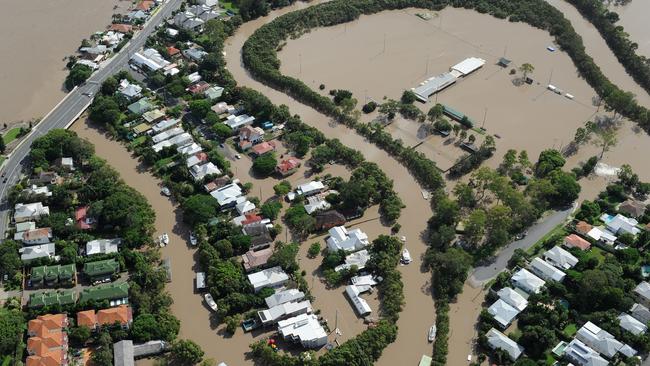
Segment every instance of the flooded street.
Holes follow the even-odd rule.
[[[0,100],[2,104],[0,111],[0,123],[8,123],[42,117],[64,97],[63,83],[67,73],[65,57],[74,54],[84,38],[89,38],[95,31],[103,31],[111,22],[112,15],[116,12],[122,12],[130,5],[130,1],[110,0],[58,0],[54,1],[2,1],[0,15],[0,49],[4,50],[0,63]]]

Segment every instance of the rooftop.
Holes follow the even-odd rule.
[[[500,349],[506,352],[513,361],[517,359],[523,352],[524,348],[519,345],[514,341],[506,336],[504,334],[493,328],[488,331],[486,335],[489,346],[493,349]]]

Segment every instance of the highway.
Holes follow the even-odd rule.
[[[5,238],[11,210],[7,201],[6,196],[11,187],[20,180],[25,168],[28,164],[29,153],[32,142],[52,129],[69,127],[85,110],[92,102],[92,98],[97,92],[105,79],[127,66],[131,56],[142,47],[151,33],[155,31],[157,26],[175,10],[179,8],[183,0],[167,0],[157,9],[141,30],[137,32],[128,44],[110,59],[86,81],[86,83],[76,88],[69,93],[36,125],[28,136],[24,137],[17,147],[9,155],[2,171],[7,181],[0,186],[0,240]]]

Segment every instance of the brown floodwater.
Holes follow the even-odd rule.
[[[60,101],[65,94],[63,83],[67,74],[65,57],[74,54],[83,39],[88,38],[95,32],[104,30],[111,21],[112,13],[123,11],[130,5],[130,1],[110,0],[64,0],[42,1],[14,1],[2,0],[0,4],[0,48],[3,52],[0,62],[0,99],[2,108],[0,108],[0,123],[8,123],[42,117]]]
[[[650,27],[648,23],[648,16],[650,13],[650,2],[646,0],[635,0],[624,6],[613,6],[609,9],[618,13],[620,17],[620,19],[617,25],[623,26],[632,41],[638,44],[637,54],[650,57]]]

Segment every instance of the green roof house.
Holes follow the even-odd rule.
[[[97,301],[110,300],[127,299],[129,294],[129,285],[125,282],[120,283],[113,283],[104,285],[100,285],[92,288],[87,288],[82,291],[80,295],[80,302],[84,303],[92,300]]]
[[[29,299],[29,308],[37,308],[54,305],[68,305],[76,303],[76,292],[73,290],[66,290],[64,291],[45,291],[37,292],[30,294]]]
[[[112,259],[102,260],[103,261],[89,262],[84,264],[84,274],[86,275],[93,281],[109,278],[113,275],[119,273],[119,264],[113,257]]]
[[[135,102],[131,104],[127,107],[130,112],[135,114],[137,115],[141,115],[148,111],[153,109],[154,105],[150,102],[148,98],[144,97],[146,98],[142,98]]]
[[[61,284],[68,285],[74,283],[74,276],[76,272],[76,268],[74,264],[69,264],[67,265],[41,266],[32,268],[30,279],[32,287],[51,286]]]

